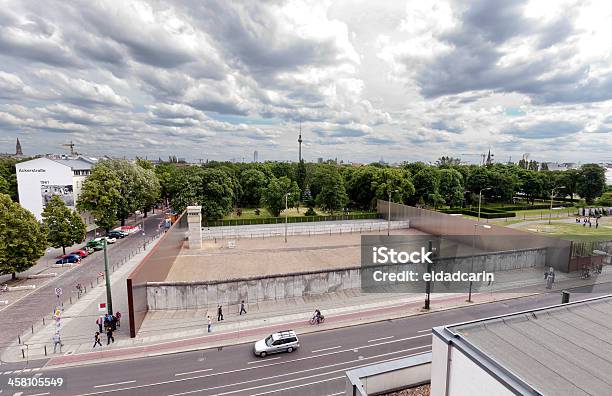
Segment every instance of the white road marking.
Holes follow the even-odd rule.
[[[199,373],[211,371],[213,369],[209,368],[208,369],[204,369],[187,372],[180,373],[176,373],[175,376],[181,376],[186,375]]]
[[[28,372],[32,369],[26,368],[25,368],[21,371],[24,372]]]
[[[219,375],[223,375],[251,369],[258,369],[265,366],[255,366],[245,369],[230,370],[228,371],[191,377],[158,382],[154,383],[131,386],[121,388],[105,390],[76,395],[74,396],[90,396],[123,391],[157,386],[205,378]],[[380,357],[387,356],[416,349],[429,348],[431,344],[420,346],[404,350],[400,350],[380,355],[369,357],[363,360],[374,359]],[[317,370],[329,367],[345,364],[352,363],[352,361],[345,362],[342,362],[331,365],[304,370],[296,372],[290,372],[279,375],[280,376],[285,376],[299,373],[307,371]],[[417,353],[401,357],[385,360],[385,361],[389,361],[417,355],[428,351]],[[259,381],[267,378],[259,378],[247,382]],[[230,384],[226,386],[240,385],[238,384]],[[341,369],[343,371],[351,369],[351,368]],[[358,367],[362,367],[368,364],[365,364]],[[277,363],[271,364],[276,366]],[[381,361],[376,363],[382,363],[383,361]],[[285,362],[281,362],[283,365]]]
[[[380,341],[394,338],[396,336],[387,336],[389,337],[385,337],[369,340],[367,341],[368,343]]]
[[[341,346],[337,346],[333,347],[327,348],[316,350],[311,351],[311,353],[315,353],[331,350],[337,349],[343,347]]]
[[[29,396],[42,396],[51,394],[48,392],[44,392],[46,393],[41,393],[30,395],[26,395]]]
[[[279,389],[250,395],[251,396],[260,396],[272,393],[275,393],[289,390],[303,387],[321,383],[333,381],[346,378],[346,376],[340,376],[327,379],[312,382],[304,384],[298,385],[293,386]],[[335,396],[343,394],[345,394],[345,392],[341,392],[328,396]]]
[[[426,330],[422,330],[416,331],[419,333],[431,332],[433,330],[431,329],[424,329]]]
[[[40,367],[36,367],[38,368],[32,368],[32,371],[39,371],[40,369]]]
[[[344,373],[346,370],[350,370],[369,365],[369,363],[346,368],[333,370],[327,372],[288,380],[255,386],[253,387],[230,391],[222,393],[214,394],[214,396],[222,396],[234,393],[243,392],[267,387],[274,386],[297,381],[324,376],[340,372]],[[242,383],[237,383],[202,389],[178,393],[170,395],[168,396],[178,396],[223,388],[250,383],[257,381],[279,378],[288,375],[286,374],[279,374],[279,375],[247,381],[243,381]],[[337,366],[342,364],[354,363],[354,361],[339,363],[323,367]],[[396,360],[400,358],[392,358],[377,362],[379,363]],[[309,369],[292,373],[295,374],[302,372],[311,371],[314,369]],[[381,356],[388,355],[390,354],[378,355]]]
[[[94,388],[110,387],[111,386],[122,385],[136,382],[135,380],[131,380],[129,381],[120,382],[116,383],[104,384],[94,386]]]
[[[6,374],[4,375],[10,374],[14,371],[7,371],[3,373]]]
[[[276,357],[272,358],[268,358],[264,360],[259,360],[247,362],[247,364],[251,364],[262,363],[272,360],[276,360],[282,358],[280,357]]]

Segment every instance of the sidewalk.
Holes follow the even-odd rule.
[[[66,311],[62,317],[62,353],[53,354],[52,336],[55,330],[53,323],[26,340],[28,359],[45,358],[44,347],[51,358],[48,366],[69,365],[138,357],[251,342],[277,330],[292,328],[300,334],[389,319],[421,314],[424,294],[410,295],[395,293],[363,294],[357,291],[344,292],[283,301],[261,303],[247,307],[248,313],[243,316],[238,316],[239,306],[224,307],[225,321],[217,322],[215,308],[212,313],[204,310],[150,312],[142,326],[137,338],[129,339],[127,315],[123,315],[122,326],[115,334],[115,343],[107,346],[105,336],[101,337],[104,347],[92,349],[93,335],[96,330],[97,303],[104,301],[104,286],[101,285]],[[466,303],[466,293],[432,295],[431,311],[438,311],[469,305],[514,298],[549,292],[545,287],[540,269],[526,269],[507,272],[499,276],[495,284],[472,296],[473,304]],[[127,275],[145,253],[141,253],[115,273],[112,278],[115,309],[125,313],[125,279]],[[572,287],[612,281],[612,267],[606,267],[596,281],[579,279],[579,274],[558,274],[553,292]],[[5,361],[23,361],[22,346],[16,346],[2,356]],[[325,324],[313,327],[308,321],[316,308],[320,308],[326,318]],[[207,333],[207,314],[213,319],[213,333]]]

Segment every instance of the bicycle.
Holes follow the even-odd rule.
[[[325,319],[326,318],[322,315],[318,317],[317,316],[313,316],[310,320],[310,324],[313,325],[318,324],[316,325],[323,323]]]

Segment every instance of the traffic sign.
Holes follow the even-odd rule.
[[[63,292],[62,288],[58,287],[56,288],[55,289],[55,293],[57,297],[60,297],[61,296]]]
[[[99,309],[98,307],[99,312],[105,312],[106,310],[106,308],[107,304],[105,303],[99,303]]]
[[[56,319],[56,320],[60,318],[61,316],[61,309],[58,307],[57,307],[54,313],[54,315]]]

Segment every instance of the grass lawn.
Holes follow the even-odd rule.
[[[553,223],[550,225],[546,223],[544,224],[533,224],[525,225],[519,228],[525,231],[546,234],[560,237],[561,238],[576,241],[612,240],[612,219],[601,218],[599,228],[595,229],[595,223],[590,229],[588,225],[584,228],[582,224],[570,223]]]

